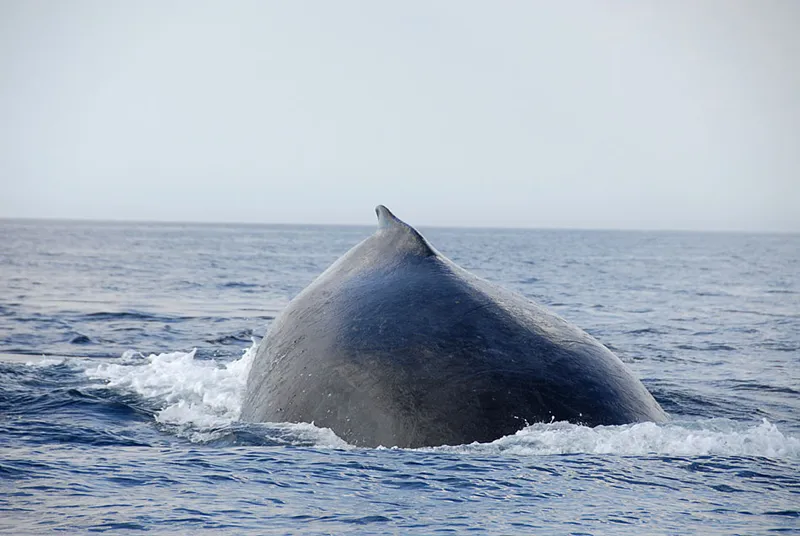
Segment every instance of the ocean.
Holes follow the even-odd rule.
[[[364,227],[180,224],[0,220],[0,532],[7,534],[87,533],[356,534],[735,534],[800,533],[800,235],[714,233],[420,228],[436,248],[467,270],[531,298],[592,334],[626,362],[670,415],[669,422],[591,428],[565,423],[538,423],[491,443],[416,449],[357,448],[313,424],[244,424],[238,420],[247,371],[262,335],[289,301],[338,257],[374,230]]]

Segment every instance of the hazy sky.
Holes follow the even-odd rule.
[[[382,202],[412,224],[477,226],[783,230],[800,231],[800,4],[797,0],[494,2],[219,1],[215,2],[0,0],[0,217],[34,217],[251,222],[374,223],[373,206]]]

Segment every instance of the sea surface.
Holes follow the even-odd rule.
[[[238,419],[247,371],[261,336],[288,302],[341,254],[374,231],[368,227],[153,224],[0,220],[0,532],[7,534],[85,533],[244,534],[739,534],[800,533],[800,235],[529,230],[420,229],[441,252],[474,273],[530,297],[590,332],[630,366],[671,416],[670,422],[589,428],[565,423],[536,424],[491,443],[418,449],[354,448],[329,431],[309,424],[243,424]]]

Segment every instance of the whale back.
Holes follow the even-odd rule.
[[[617,357],[589,335],[531,301],[474,276],[437,252],[419,232],[379,205],[377,231],[341,257],[291,302],[275,321],[258,350],[248,378],[242,420],[268,422],[310,422],[330,429],[353,445],[410,447],[492,441],[535,422],[568,421],[592,425],[664,420],[665,414],[641,383]]]

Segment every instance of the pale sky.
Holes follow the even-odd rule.
[[[418,225],[654,229],[766,230],[800,231],[800,0],[642,1],[362,1],[80,1],[0,0],[0,217],[194,221],[375,224],[374,205],[385,204],[403,219]]]

